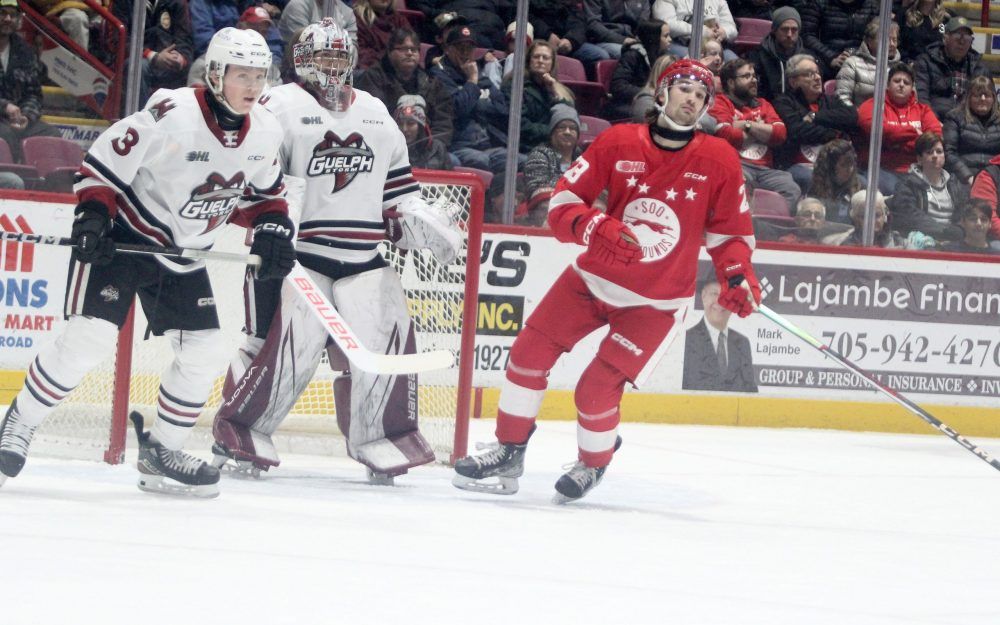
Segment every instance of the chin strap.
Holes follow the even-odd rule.
[[[694,137],[694,131],[693,127],[681,127],[675,124],[670,125],[674,127],[666,127],[660,126],[657,122],[650,124],[650,132],[666,140],[682,142],[688,142]],[[660,119],[669,119],[661,115]]]
[[[236,131],[242,128],[245,119],[245,115],[237,115],[209,89],[206,92],[206,101],[216,118],[221,128],[227,131]]]

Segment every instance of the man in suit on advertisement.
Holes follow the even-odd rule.
[[[702,284],[700,295],[705,313],[701,321],[686,332],[682,389],[697,390],[758,392],[752,364],[751,346],[747,337],[727,327],[731,312],[717,304],[721,286],[713,275]]]

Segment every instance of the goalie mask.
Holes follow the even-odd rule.
[[[234,103],[228,102],[224,94],[227,69],[231,66],[264,69],[264,75],[259,82],[246,85],[247,89],[257,89],[255,100],[260,96],[266,84],[266,73],[272,63],[272,54],[264,38],[255,31],[227,27],[220,30],[212,37],[205,55],[205,81],[209,89],[219,103],[232,114],[239,116],[246,114],[238,111]]]
[[[331,18],[327,17],[306,27],[292,48],[294,69],[299,78],[314,88],[321,103],[325,108],[335,112],[347,111],[351,104],[353,71],[357,62],[357,49],[348,32]]]
[[[698,61],[687,59],[681,59],[668,66],[661,74],[657,81],[655,102],[659,114],[659,121],[672,130],[681,131],[692,131],[697,123],[712,106],[715,93],[715,77],[709,69]],[[675,85],[688,89],[705,89],[704,103],[699,111],[693,111],[693,120],[690,113],[685,114],[670,106],[670,90]]]

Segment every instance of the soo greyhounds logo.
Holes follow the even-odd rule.
[[[362,135],[356,132],[349,135],[346,139],[342,139],[332,131],[327,131],[322,141],[314,148],[312,157],[308,165],[307,176],[318,176],[335,174],[335,184],[332,192],[338,192],[352,182],[358,173],[373,171],[374,157],[371,148],[366,144]]]
[[[224,224],[242,196],[246,185],[244,172],[238,172],[228,180],[218,173],[212,172],[204,183],[194,189],[189,200],[179,212],[182,217],[206,221],[206,226],[201,234],[207,233]]]

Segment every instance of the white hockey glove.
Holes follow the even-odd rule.
[[[383,211],[387,237],[393,244],[402,249],[429,249],[439,263],[446,265],[455,260],[463,245],[463,236],[438,204],[428,205],[421,197],[411,196],[406,198],[399,204]]]

